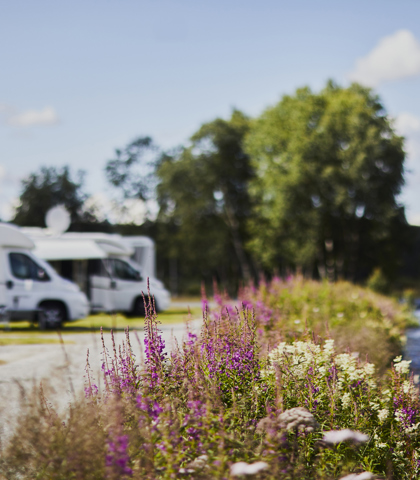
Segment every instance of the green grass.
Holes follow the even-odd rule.
[[[57,338],[45,338],[40,336],[36,334],[32,334],[31,336],[24,336],[26,337],[20,336],[16,337],[7,335],[8,336],[0,336],[0,346],[15,345],[21,345],[44,344],[59,344],[60,340]],[[63,343],[68,344],[72,344],[75,342],[69,341],[63,341]],[[27,335],[26,331],[24,335]],[[0,365],[2,364],[0,360]]]
[[[144,328],[144,318],[128,318],[121,314],[109,315],[111,314],[100,314],[90,315],[84,319],[79,320],[72,322],[66,322],[61,330],[63,334],[70,333],[84,333],[99,330],[101,326],[105,332],[112,329],[115,331],[123,331],[128,325],[130,329],[139,330]],[[10,329],[6,329],[4,325],[0,325],[0,333],[7,335],[11,333],[26,334],[30,331],[33,336],[53,334],[57,333],[53,330],[40,331],[37,324],[33,324],[28,321],[17,321],[15,322],[10,322]],[[188,309],[174,307],[158,315],[158,319],[163,325],[167,325],[184,322],[188,317]],[[201,308],[193,308],[191,311],[191,319],[201,318]],[[56,343],[54,342],[42,342],[45,343]],[[2,344],[0,338],[0,346]]]

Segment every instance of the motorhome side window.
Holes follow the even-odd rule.
[[[138,281],[140,280],[140,275],[138,271],[133,268],[127,263],[121,260],[117,259],[110,259],[111,268],[114,276],[119,279],[125,280]]]
[[[91,275],[99,276],[104,277],[109,277],[109,275],[104,263],[101,259],[90,259],[88,262],[88,274]]]
[[[9,260],[12,273],[14,277],[24,280],[29,279],[39,281],[49,281],[50,279],[48,275],[45,270],[36,263],[28,256],[24,254],[18,253],[9,253]]]

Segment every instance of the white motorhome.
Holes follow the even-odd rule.
[[[35,254],[49,262],[60,275],[73,281],[84,291],[89,299],[91,312],[104,312],[119,311],[134,315],[144,315],[144,306],[143,293],[147,295],[147,279],[149,279],[150,290],[155,299],[156,309],[160,311],[166,310],[170,304],[170,295],[161,282],[154,275],[154,245],[152,240],[147,238],[144,242],[144,247],[149,247],[147,251],[143,250],[143,257],[136,262],[136,251],[125,238],[115,234],[66,232],[57,235],[46,229],[24,228],[25,233],[29,235],[36,245]]]
[[[52,267],[33,253],[35,246],[33,241],[18,228],[9,224],[0,223],[0,300],[5,302],[6,309],[11,320],[18,319],[31,319],[39,322],[41,327],[60,327],[63,321],[70,321],[83,318],[88,314],[89,308],[87,298],[77,285],[59,276]]]

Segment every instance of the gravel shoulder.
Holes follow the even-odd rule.
[[[89,350],[89,360],[95,380],[100,379],[102,353],[102,345],[99,333],[79,334],[66,334],[64,340],[73,343],[59,344],[15,345],[0,346],[0,422],[6,435],[10,429],[10,425],[19,413],[20,397],[21,386],[28,391],[35,385],[48,382],[53,389],[48,395],[48,400],[59,409],[63,408],[74,398],[74,394],[80,395],[84,387],[87,350]],[[175,340],[180,341],[186,332],[185,323],[179,324],[159,325],[168,351],[173,347]],[[140,347],[134,332],[130,335],[132,347],[137,358],[141,358]],[[112,351],[111,335],[107,332],[104,337],[107,348]],[[115,334],[116,343],[120,344],[125,338],[123,331]],[[191,322],[190,329],[195,330],[200,326],[201,320]],[[136,331],[142,345],[144,337],[143,331]]]

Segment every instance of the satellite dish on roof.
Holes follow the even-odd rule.
[[[47,211],[45,218],[45,222],[47,226],[53,233],[60,234],[65,232],[69,227],[71,222],[71,218],[69,213],[66,208],[62,205],[58,205]]]

